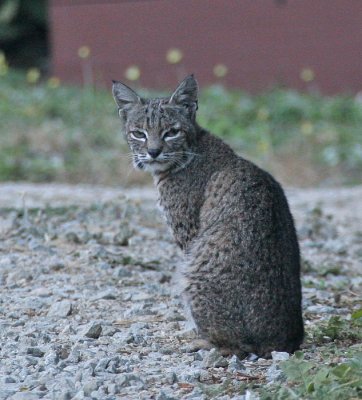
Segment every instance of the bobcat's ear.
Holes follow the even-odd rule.
[[[142,102],[140,96],[134,91],[123,83],[117,81],[113,81],[112,92],[115,101],[117,105],[119,110],[120,116],[125,116],[126,111],[134,105]]]
[[[198,109],[198,84],[196,80],[193,75],[189,75],[182,81],[171,96],[169,102],[169,103],[173,103],[185,107],[189,112],[191,117],[195,117],[196,110]]]

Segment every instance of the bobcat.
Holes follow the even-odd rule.
[[[184,275],[186,282],[184,293],[200,337],[210,344],[237,354],[253,353],[263,357],[269,357],[272,350],[291,352],[297,350],[303,339],[303,323],[301,309],[300,257],[294,224],[283,190],[273,177],[252,163],[236,155],[228,145],[199,126],[196,121],[196,113],[198,106],[198,84],[192,74],[183,80],[171,96],[166,98],[143,99],[134,91],[120,82],[114,81],[113,94],[123,123],[126,139],[132,152],[134,167],[151,172],[159,194],[159,203],[173,232],[174,238],[186,255]]]

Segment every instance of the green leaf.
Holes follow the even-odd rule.
[[[352,315],[352,319],[357,319],[362,318],[362,309],[355,311]]]
[[[339,378],[343,378],[351,371],[351,367],[349,365],[345,364],[341,364],[333,368],[331,372],[336,376]]]
[[[327,383],[330,382],[329,376],[330,374],[330,369],[326,367],[318,370],[318,371],[315,375],[313,381],[316,387],[323,386]]]
[[[301,351],[297,351],[294,353],[294,357],[299,360],[303,360],[304,358],[304,353]]]
[[[283,371],[289,380],[292,380],[298,382],[306,382],[306,376],[308,375],[308,371],[313,368],[313,364],[309,362],[301,360],[299,360],[294,357],[289,360],[281,363],[280,366]]]
[[[307,387],[307,393],[311,393],[314,392],[315,388],[314,386],[314,382],[310,382]]]

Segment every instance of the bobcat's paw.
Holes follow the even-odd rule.
[[[208,340],[204,339],[195,339],[187,346],[186,351],[192,353],[192,352],[196,352],[199,350],[209,350],[216,346],[211,344]]]

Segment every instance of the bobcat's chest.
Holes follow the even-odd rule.
[[[168,225],[171,229],[174,237],[178,245],[184,250],[186,249],[188,244],[195,236],[198,232],[199,228],[200,200],[200,195],[190,188],[188,190],[179,185],[165,182],[161,185],[159,185],[158,190],[159,194],[158,205],[166,219]]]

